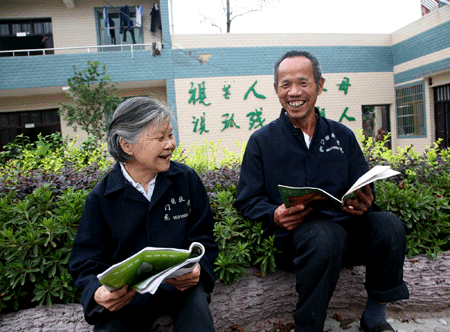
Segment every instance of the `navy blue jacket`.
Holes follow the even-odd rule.
[[[125,179],[118,164],[109,172],[87,197],[84,210],[70,258],[69,269],[77,287],[82,289],[81,302],[83,306],[86,321],[93,325],[101,319],[103,308],[95,303],[93,296],[100,284],[96,276],[112,265],[125,259],[148,246],[187,249],[192,242],[197,241],[204,245],[206,252],[200,263],[202,269],[200,281],[209,293],[213,290],[215,279],[213,263],[218,253],[218,247],[213,237],[213,228],[214,222],[205,188],[197,174],[188,166],[172,161],[167,172],[158,173],[154,191],[150,202]],[[129,306],[141,307],[149,297],[150,294],[136,294]],[[166,289],[176,291],[173,286],[165,284]]]
[[[309,149],[307,148],[302,131],[294,127],[282,108],[280,117],[253,133],[249,139],[243,159],[238,187],[237,196],[234,205],[246,217],[253,220],[262,221],[267,235],[275,234],[280,239],[287,234],[286,230],[273,227],[273,215],[276,208],[283,204],[278,188],[278,184],[296,187],[315,187],[320,188],[340,199],[356,180],[369,170],[368,166],[354,133],[347,127],[335,121],[321,117],[316,107],[318,119]],[[349,215],[328,211],[318,213],[327,218],[348,218]],[[317,213],[308,217],[317,219]]]

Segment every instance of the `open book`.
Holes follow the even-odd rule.
[[[400,174],[400,172],[390,169],[390,166],[375,166],[357,180],[354,184],[344,195],[341,199],[336,198],[322,189],[310,187],[292,187],[281,185],[278,186],[283,202],[287,208],[293,206],[300,204],[307,206],[312,205],[315,209],[324,210],[341,211],[344,201],[353,193],[358,189],[377,180],[378,180],[394,176]]]
[[[112,291],[122,288],[126,283],[140,293],[149,293],[154,294],[162,282],[169,278],[175,278],[181,275],[191,272],[204,254],[205,250],[203,244],[194,241],[190,246],[188,250],[171,248],[165,248],[147,247],[127,259],[112,266],[97,276],[99,280],[108,290]]]

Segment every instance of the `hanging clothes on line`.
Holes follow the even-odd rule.
[[[160,30],[161,28],[161,16],[158,4],[154,4],[153,6],[150,14],[151,18],[151,26],[150,30],[154,33],[156,30],[156,25],[157,23]]]
[[[128,31],[131,33],[133,44],[136,44],[135,40],[134,31],[132,27],[132,22],[130,18],[129,6],[125,6],[120,8],[120,26],[119,33],[124,35],[123,36],[123,41],[126,42],[127,36],[127,34],[124,28],[126,25]]]
[[[105,5],[103,12],[103,17],[105,24],[106,29],[107,27],[107,33],[109,37],[110,34],[110,27],[107,8]]]
[[[111,38],[111,43],[115,45],[116,43],[115,30],[114,28],[115,24],[112,18],[109,18],[109,26],[110,24],[109,34]]]
[[[129,7],[127,6],[125,6],[120,8],[120,28],[119,33],[122,34],[124,33],[124,26],[126,25],[128,31],[132,31],[132,26],[130,16]]]
[[[143,5],[139,5],[141,6],[135,7],[136,13],[136,21],[135,25],[138,27],[141,27],[142,25],[143,9]]]

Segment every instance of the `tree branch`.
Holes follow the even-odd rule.
[[[203,14],[199,13],[203,18],[202,22],[208,22],[214,27],[218,28],[220,31],[221,34],[222,32],[222,28],[218,25],[216,24],[214,20],[208,17]]]

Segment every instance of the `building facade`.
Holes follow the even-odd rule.
[[[59,130],[65,135],[84,134],[73,132],[56,113],[60,102],[65,102],[67,79],[73,76],[73,65],[78,69],[86,68],[87,59],[107,65],[107,71],[119,88],[118,95],[124,97],[144,95],[156,98],[168,105],[175,115],[174,131],[178,142],[187,147],[207,140],[216,142],[232,151],[239,151],[237,143],[246,142],[251,133],[278,117],[281,109],[273,85],[273,63],[284,53],[293,49],[309,51],[320,60],[325,80],[324,92],[318,97],[317,104],[323,116],[343,123],[356,132],[360,129],[366,135],[374,137],[380,129],[392,133],[391,148],[413,145],[419,153],[442,137],[442,147],[450,147],[450,15],[450,5],[442,6],[416,21],[390,34],[258,34],[174,35],[170,33],[170,8],[167,0],[141,1],[140,5],[128,1],[72,0],[39,3],[29,0],[0,2],[0,5],[0,124],[0,144],[4,145],[21,132],[32,136],[39,132],[47,133]],[[133,27],[128,31],[126,25],[121,35],[120,12],[127,5]],[[109,27],[105,23],[105,7],[108,17]]]

